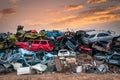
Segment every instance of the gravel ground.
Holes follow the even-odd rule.
[[[94,73],[84,74],[86,73],[78,74],[73,74],[65,73],[67,74],[63,73],[48,73],[40,74],[26,75],[19,75],[19,76],[14,72],[15,73],[11,73],[3,75],[4,74],[0,75],[0,80],[120,80],[120,78],[119,74],[113,73],[115,74],[106,73],[108,74],[98,74]]]

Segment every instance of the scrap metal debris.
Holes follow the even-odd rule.
[[[0,73],[6,73],[16,71],[17,75],[30,74],[49,72],[68,73],[105,73],[109,72],[118,73],[120,72],[120,35],[116,35],[109,32],[111,31],[84,30],[79,30],[75,32],[71,31],[61,32],[63,31],[55,30],[50,31],[44,30],[40,30],[39,34],[36,30],[28,30],[30,31],[23,30],[24,26],[19,25],[17,29],[17,30],[16,34],[8,32],[9,33],[0,33]],[[109,39],[104,36],[106,36],[110,37]],[[98,41],[98,37],[100,36],[99,40]],[[94,36],[98,35],[97,36],[97,37]]]

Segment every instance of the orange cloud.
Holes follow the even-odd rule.
[[[56,10],[47,10],[48,13],[53,14],[62,14],[63,12],[72,11],[80,9],[84,7],[84,5],[80,4],[76,5],[71,5],[65,6],[60,9]]]
[[[71,26],[85,25],[88,24],[86,25],[91,24],[95,24],[109,22],[117,20],[120,20],[120,13],[109,13],[107,14],[101,15],[103,14],[95,15],[88,15],[82,16],[82,17],[78,15],[78,16],[75,17],[75,15],[73,18],[67,19],[62,21],[62,19],[60,22],[56,22],[52,24],[57,25]]]
[[[53,20],[56,22],[60,22],[63,21],[77,17],[75,16],[63,16],[65,17],[61,17]]]
[[[107,9],[111,10],[112,11],[116,10],[120,10],[120,4],[117,4],[119,5],[107,7]]]
[[[93,23],[97,23],[95,22],[100,23],[108,22],[116,20],[120,20],[120,16],[119,18],[120,14],[106,14],[104,15],[98,15],[94,16],[96,15],[90,16],[89,16],[82,18],[82,19],[83,24],[84,22]],[[116,17],[117,17],[117,18],[116,19]],[[80,20],[81,20],[81,19],[80,18]]]
[[[88,0],[87,3],[89,4],[98,3],[107,2],[109,0]]]
[[[97,16],[93,15],[89,15],[82,17],[76,16],[76,17],[65,20],[59,22],[55,22],[49,25],[48,29],[55,29],[64,30],[68,28],[68,27],[71,28],[75,28],[73,29],[77,28],[76,29],[79,27],[87,25],[88,26],[92,24],[96,25],[104,23],[106,23],[114,21],[120,20],[120,13],[116,14],[117,13],[113,14],[115,13],[108,13],[110,14],[100,15],[95,15]]]
[[[76,10],[80,9],[84,7],[82,4],[77,4],[79,5],[71,5],[63,7],[65,8],[65,11],[69,11]]]
[[[74,15],[61,17],[54,20],[54,22],[49,25],[56,26],[57,26],[61,28],[62,29],[63,27],[63,30],[65,26],[70,26],[68,27],[72,26],[76,27],[74,26],[78,27],[79,25],[83,25],[96,24],[110,22],[120,20],[120,14],[119,9],[120,11],[120,5],[118,4],[119,5],[111,6],[106,6],[95,8],[93,8],[89,10],[83,11],[78,13],[78,15]],[[118,12],[114,12],[117,10],[118,10]]]
[[[110,12],[112,10],[102,10],[104,11],[100,11],[94,12],[94,14],[98,14],[98,15],[102,14],[106,14]]]
[[[9,0],[12,4],[16,4],[18,0]]]

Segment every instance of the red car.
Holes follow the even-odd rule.
[[[15,45],[28,50],[35,50],[33,51],[42,50],[49,51],[53,50],[54,46],[53,42],[49,40],[30,40],[26,42],[16,42]]]

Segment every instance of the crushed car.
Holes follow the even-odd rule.
[[[40,33],[43,32],[47,34],[45,35],[49,37],[54,36],[52,37],[62,36],[64,34],[62,32],[58,30],[48,31],[44,30],[40,30],[39,34]]]
[[[120,52],[120,36],[116,36],[118,37],[114,37],[111,42],[110,46],[111,50],[113,50],[119,52]]]
[[[113,33],[108,32],[110,31],[98,30],[99,31],[96,30],[94,31],[86,32],[86,33],[83,39],[84,43],[89,44],[100,41],[106,40],[107,41],[111,40],[118,35],[115,34]]]
[[[76,56],[76,52],[72,51],[68,51],[67,49],[62,49],[58,51],[58,56],[61,57],[65,57]]]
[[[116,52],[115,52],[108,58],[107,62],[108,64],[112,64],[115,65],[120,66],[120,54]]]
[[[52,41],[48,40],[30,40],[26,42],[16,42],[15,45],[22,48],[29,50],[38,51],[44,51],[42,50],[48,51],[52,51],[54,48],[54,43]]]

